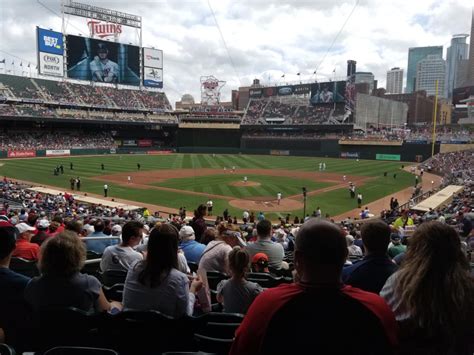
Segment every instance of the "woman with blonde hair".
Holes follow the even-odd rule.
[[[394,312],[401,329],[401,354],[472,354],[474,342],[474,282],[469,273],[469,264],[461,249],[460,238],[452,227],[439,222],[428,222],[420,225],[410,239],[410,245],[400,269],[389,278],[380,293]]]
[[[228,259],[231,278],[227,280],[222,280],[217,286],[217,301],[223,304],[224,308],[224,312],[231,313],[238,313],[245,314],[254,300],[263,290],[261,286],[256,283],[246,280],[245,275],[249,270],[250,257],[247,251],[236,245],[229,254]]]
[[[244,247],[246,244],[242,237],[238,226],[226,222],[222,222],[217,227],[217,234],[215,239],[208,243],[201,257],[199,264],[199,269],[202,269],[206,271],[215,271],[227,274],[231,271],[229,269],[228,256],[234,246],[238,245]]]
[[[84,242],[71,231],[63,231],[53,238],[49,238],[42,246],[40,250],[39,268],[41,272],[41,276],[33,278],[25,288],[25,299],[30,304],[34,311],[40,312],[42,310],[53,307],[73,307],[88,311],[94,310],[99,312],[108,311],[113,308],[122,309],[121,303],[115,302],[109,302],[104,295],[100,281],[93,276],[79,272],[83,268],[86,258],[86,250]]]

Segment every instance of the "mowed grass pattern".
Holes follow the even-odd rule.
[[[242,198],[250,198],[253,196],[268,196],[275,199],[277,195],[281,191],[283,198],[302,193],[302,187],[304,186],[311,191],[334,185],[326,182],[317,182],[305,179],[274,176],[256,175],[246,175],[249,183],[260,183],[260,186],[231,186],[235,182],[242,182],[244,179],[244,175],[236,174],[230,172],[226,174],[188,178],[179,178],[166,180],[166,181],[153,184],[153,185],[184,190]]]
[[[278,169],[308,171],[318,171],[319,162],[326,162],[326,172],[338,173],[342,176],[348,175],[372,176],[377,178],[358,188],[364,197],[364,204],[375,200],[414,184],[414,177],[410,174],[400,170],[402,163],[398,162],[334,159],[329,158],[240,155],[184,154],[160,155],[109,155],[88,157],[84,156],[51,158],[19,159],[3,160],[0,169],[0,174],[10,177],[69,189],[69,178],[78,176],[82,179],[82,192],[103,194],[103,182],[88,179],[93,176],[137,171],[137,163],[141,163],[141,171],[165,169],[197,168],[206,168],[219,169],[236,167],[237,171],[234,176],[243,176],[237,172],[241,168]],[[261,187],[246,190],[238,188],[234,189],[225,181],[215,184],[212,179],[221,179],[220,174],[203,179],[190,179],[200,183],[180,186],[171,180],[165,182],[173,184],[175,188],[188,189],[210,193],[215,190],[217,194],[244,197],[255,192],[255,196],[267,196],[276,195],[276,189],[281,189],[285,197],[292,191],[300,192],[302,181],[309,186],[308,180],[299,181],[291,178],[279,180],[272,185],[265,176],[257,177],[266,180]],[[202,196],[191,195],[184,193],[152,189],[146,190],[132,188],[109,183],[109,197],[123,198],[134,201],[178,208],[185,205],[188,211],[193,209],[200,203],[206,202]],[[313,196],[308,197],[307,209],[309,213],[319,205],[325,214],[336,215],[357,207],[355,201],[351,200],[347,189],[338,189]],[[243,211],[229,206],[225,199],[213,199],[216,213],[221,213],[225,208],[229,208],[230,213],[239,217]],[[289,212],[302,216],[302,210],[298,211],[283,211],[279,213],[266,215],[272,220]],[[53,176],[53,168],[62,163],[65,170],[64,175]],[[74,170],[68,169],[71,161],[74,165]],[[105,166],[105,170],[100,170],[102,162]],[[393,178],[393,173],[397,173],[397,179]],[[382,177],[386,170],[388,177]],[[211,186],[212,190],[206,190],[207,186]]]

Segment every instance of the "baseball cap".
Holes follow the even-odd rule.
[[[111,228],[112,233],[113,232],[114,234],[114,232],[117,233],[121,233],[122,231],[122,227],[118,224],[117,224],[115,225]]]
[[[258,253],[254,255],[252,259],[252,264],[263,264],[268,263],[269,259],[267,255],[264,253]]]
[[[37,226],[39,228],[45,229],[49,227],[50,226],[50,222],[46,219],[42,219],[38,221]]]
[[[392,240],[397,241],[401,240],[401,239],[400,235],[396,233],[392,233],[390,237],[391,239]]]
[[[239,246],[243,247],[247,246],[247,244],[244,240],[241,233],[236,231],[228,230],[227,230],[223,232],[224,237],[225,236],[229,236],[237,238]]]
[[[101,43],[99,43],[98,46],[98,52],[108,52],[108,50],[105,44]]]
[[[20,234],[24,233],[28,231],[34,231],[37,229],[33,227],[32,227],[27,224],[23,222],[18,224],[17,223],[16,227],[18,230]]]
[[[190,226],[186,226],[188,225],[184,226],[180,229],[179,234],[180,239],[189,239],[196,236],[193,228]]]

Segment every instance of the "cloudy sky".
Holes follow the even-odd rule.
[[[250,84],[253,78],[258,78],[266,85],[297,81],[296,73],[301,72],[301,80],[315,80],[313,73],[317,68],[317,79],[341,77],[345,74],[347,59],[357,60],[357,71],[373,71],[381,86],[385,86],[386,70],[396,66],[406,69],[408,48],[418,46],[443,45],[446,49],[453,34],[470,32],[471,13],[470,0],[403,0],[395,1],[361,0],[356,5],[356,1],[330,0],[183,0],[115,1],[83,0],[83,2],[143,16],[143,45],[164,49],[164,78],[165,92],[173,103],[185,93],[190,93],[198,100],[200,96],[199,77],[205,75],[213,75],[227,83],[223,90],[223,99],[230,99],[231,89]],[[18,61],[36,64],[35,26],[61,30],[60,0],[0,0],[0,59],[7,58],[7,70],[15,59],[15,69],[19,72]],[[68,33],[87,35],[86,19],[69,17],[66,29]],[[128,30],[122,37],[121,41],[137,43],[135,31]]]

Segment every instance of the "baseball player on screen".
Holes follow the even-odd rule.
[[[118,64],[112,61],[107,58],[109,53],[107,47],[102,43],[98,44],[97,54],[91,62],[90,64],[90,68],[92,75],[92,81],[111,83],[116,83],[118,79],[119,68]]]

